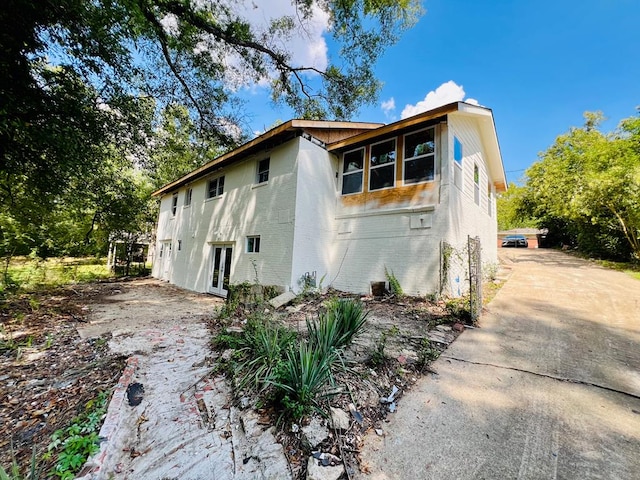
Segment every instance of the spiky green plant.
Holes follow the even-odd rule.
[[[319,401],[326,396],[327,387],[332,383],[331,370],[331,365],[333,361],[333,355],[321,351],[306,343],[302,342],[297,349],[291,349],[287,352],[286,359],[279,371],[279,380],[271,382],[277,390],[285,413],[294,419],[298,419],[302,416],[320,408]]]
[[[38,459],[36,453],[36,449],[35,445],[33,446],[31,460],[28,473],[24,475],[22,473],[15,457],[12,444],[12,462],[8,471],[1,466],[0,467],[0,480],[38,480],[42,475],[41,469],[38,463]]]
[[[246,334],[244,341],[248,360],[238,365],[239,379],[239,389],[248,388],[255,391],[261,391],[268,387],[270,381],[276,378],[277,372],[285,357],[286,352],[290,349],[296,337],[296,333],[277,325],[269,324],[256,324]]]
[[[329,301],[325,313],[319,315],[318,321],[314,322],[307,319],[307,327],[309,334],[309,343],[321,351],[329,353],[332,351],[338,351],[343,349],[350,345],[355,337],[361,333],[365,325],[368,312],[365,312],[363,304],[359,300],[353,299],[336,299]]]

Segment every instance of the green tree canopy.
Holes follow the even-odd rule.
[[[526,173],[525,193],[520,202],[521,213],[535,218],[539,226],[546,227],[562,241],[574,244],[587,253],[613,258],[631,258],[640,259],[640,117],[631,117],[622,121],[614,132],[604,134],[598,128],[603,118],[602,113],[587,113],[585,125],[581,128],[571,128],[569,132],[558,137],[556,141]]]
[[[96,224],[113,216],[115,189],[130,193],[130,205],[139,196],[120,182],[141,166],[151,179],[132,183],[157,187],[245,139],[242,123],[245,114],[237,93],[243,85],[269,84],[273,100],[291,106],[299,117],[347,119],[363,104],[374,101],[381,85],[373,73],[375,61],[421,13],[419,0],[296,0],[290,13],[259,23],[250,20],[251,2],[176,0],[5,0],[0,8],[0,235],[5,252],[69,241],[63,233],[90,227],[87,231],[96,232]],[[293,36],[318,22],[332,35],[340,49],[340,55],[325,64],[301,64],[294,54]],[[57,229],[50,223],[63,215],[66,222],[82,211],[84,227]]]

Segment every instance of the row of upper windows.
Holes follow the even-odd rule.
[[[396,183],[396,138],[370,144],[368,158],[365,164],[365,148],[363,147],[343,153],[342,195],[359,193],[363,192],[364,169],[368,167],[369,175],[369,183],[368,190],[371,191],[394,187]],[[435,157],[436,153],[435,138],[435,128],[432,127],[405,135],[403,139],[403,185],[433,181],[435,177]]]
[[[225,175],[211,178],[207,181],[206,195],[205,199],[210,199],[220,197],[224,192]],[[257,163],[257,171],[255,179],[256,184],[260,184],[268,182],[270,165],[270,159],[266,158]],[[185,190],[183,205],[186,207],[191,205],[193,194],[193,189],[189,187]],[[174,217],[176,213],[178,204],[178,193],[174,193],[172,197],[171,212]]]

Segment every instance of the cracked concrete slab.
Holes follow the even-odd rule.
[[[270,480],[290,478],[290,470],[282,447],[275,438],[273,429],[260,424],[252,410],[238,410],[232,406],[231,391],[224,378],[212,375],[212,364],[216,362],[209,348],[210,334],[203,320],[211,317],[218,299],[185,291],[151,280],[127,289],[92,307],[93,313],[89,324],[83,327],[85,336],[100,335],[113,329],[117,334],[108,343],[112,351],[131,355],[126,369],[113,395],[100,435],[102,439],[100,450],[87,464],[83,478],[95,480],[110,479],[161,479]],[[135,381],[145,387],[141,402],[133,407],[126,401],[126,387]]]
[[[640,365],[640,282],[620,272],[610,271],[560,252],[539,250],[501,250],[511,270],[508,281],[488,307],[489,312],[481,319],[480,328],[464,332],[432,366],[437,373],[423,379],[403,397],[383,436],[368,433],[361,455],[366,474],[358,474],[357,478],[372,480],[412,479],[545,478],[635,478],[640,470]]]

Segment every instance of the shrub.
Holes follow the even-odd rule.
[[[399,281],[392,271],[387,270],[385,265],[385,276],[387,279],[391,293],[399,297],[405,296],[402,289]]]
[[[334,359],[332,354],[329,355],[304,342],[299,344],[298,349],[291,349],[287,351],[286,358],[279,372],[279,380],[271,382],[277,389],[284,412],[295,420],[315,410],[320,410],[319,400],[325,395],[326,388],[331,382],[331,365]]]
[[[309,334],[309,343],[324,352],[330,352],[333,350],[340,350],[350,345],[355,337],[361,333],[365,325],[368,314],[359,300],[349,299],[333,299],[328,303],[326,312],[320,314],[317,323],[311,321],[307,318],[307,327]]]
[[[275,380],[286,355],[296,338],[295,332],[273,323],[256,323],[249,323],[243,341],[246,354],[249,359],[238,366],[239,378],[238,384],[240,389],[247,388],[261,391],[268,387],[271,381]]]

